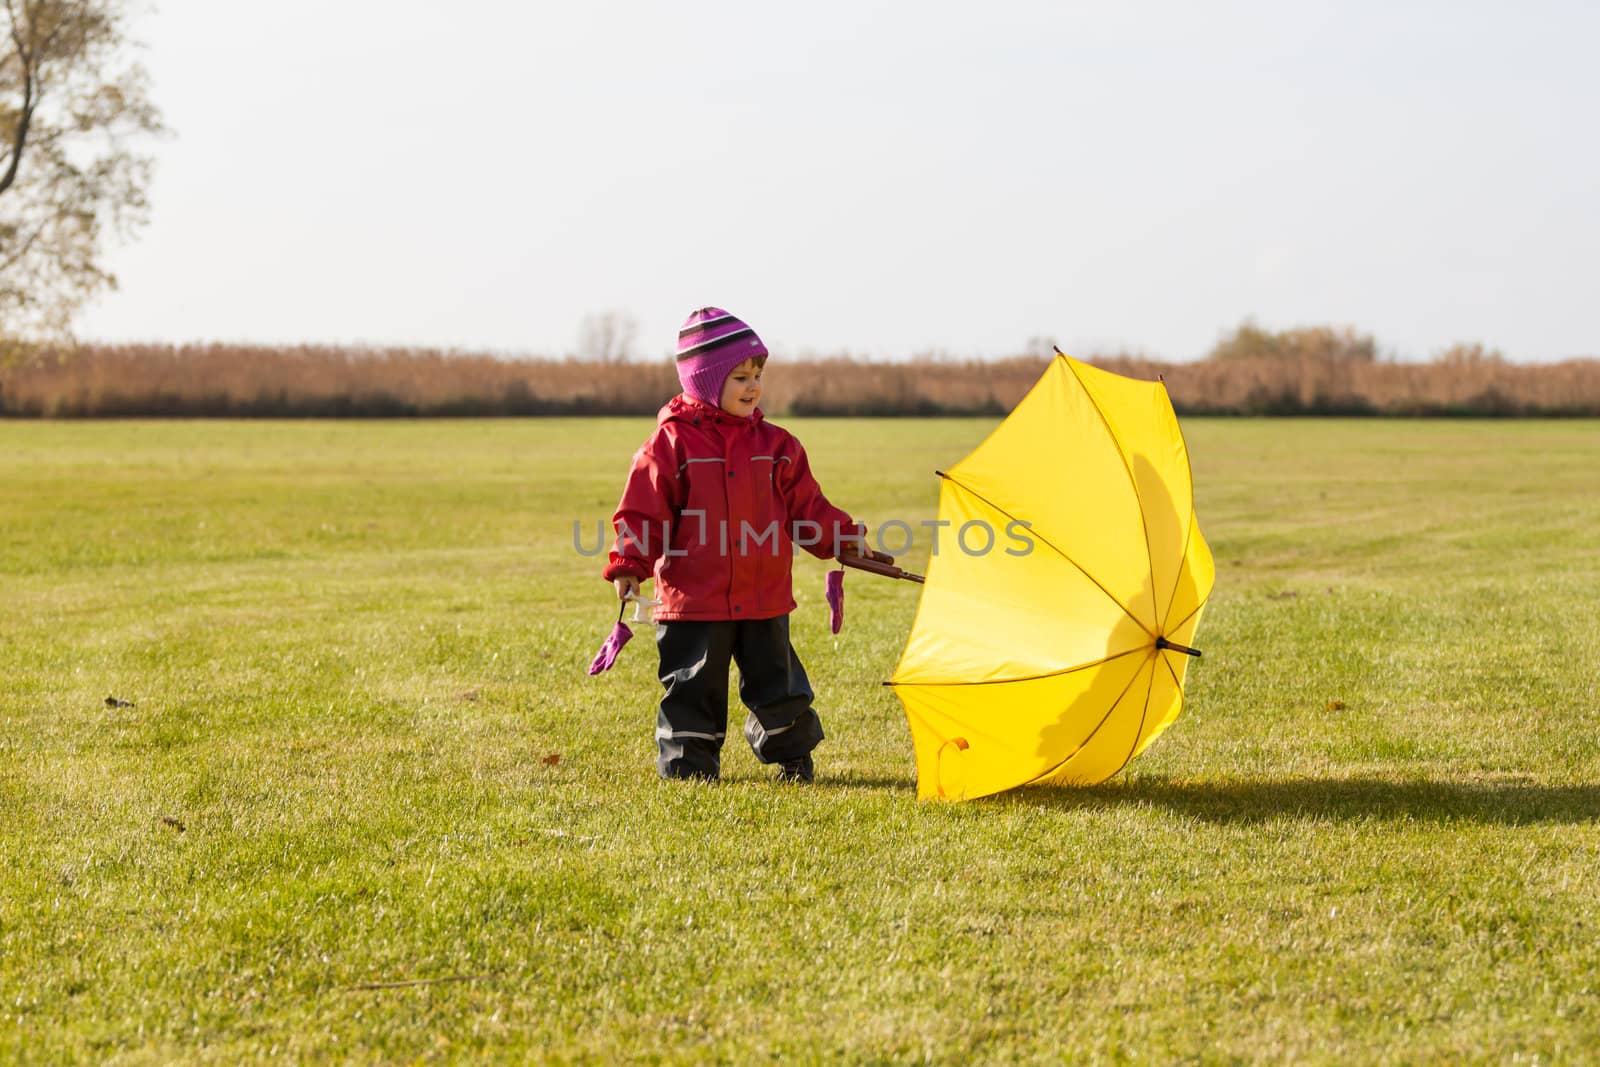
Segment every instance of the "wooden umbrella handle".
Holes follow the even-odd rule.
[[[841,565],[891,578],[911,581],[920,584],[924,582],[924,577],[904,570],[893,563],[893,558],[880,553],[873,552],[870,556],[846,555],[837,558]]]

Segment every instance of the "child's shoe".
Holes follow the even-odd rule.
[[[784,782],[810,783],[814,781],[815,775],[812,757],[809,753],[799,758],[781,762],[777,781]]]

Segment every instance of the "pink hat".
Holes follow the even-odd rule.
[[[748,359],[767,357],[768,350],[750,326],[730,313],[716,307],[703,307],[691,313],[680,330],[676,359],[679,378],[686,394],[713,406],[719,404],[723,384],[733,368]]]

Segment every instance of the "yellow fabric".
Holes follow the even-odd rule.
[[[916,753],[919,798],[959,799],[983,796],[1028,783],[1091,784],[1106,780],[1152,742],[1179,714],[1188,655],[1157,647],[1158,638],[1190,646],[1215,575],[1213,562],[1194,515],[1188,454],[1164,385],[1121,377],[1059,355],[1024,399],[975,451],[949,470],[941,484],[939,538],[907,645],[890,682],[905,707]]]

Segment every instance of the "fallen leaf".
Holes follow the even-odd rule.
[[[560,763],[561,757],[559,753],[549,753],[543,757],[541,762],[547,766],[555,766]]]

